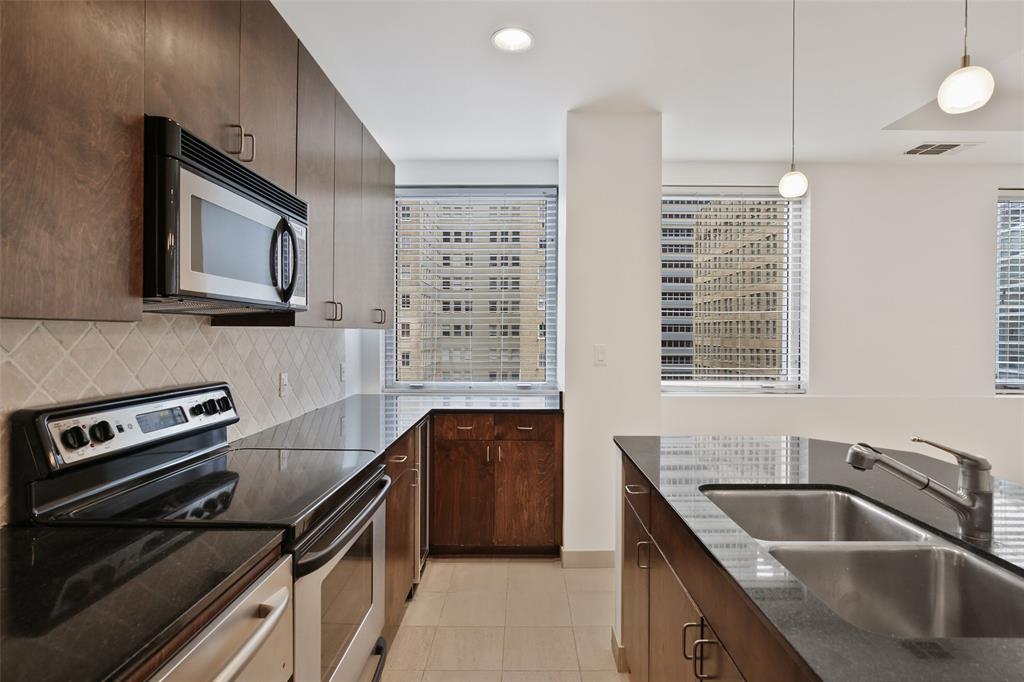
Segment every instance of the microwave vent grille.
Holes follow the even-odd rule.
[[[249,306],[237,304],[167,297],[168,298],[143,298],[143,312],[152,313],[196,315],[234,315],[267,312],[267,307]]]
[[[308,222],[308,208],[306,203],[230,158],[220,151],[184,130],[181,130],[181,153],[183,159],[231,183],[241,190],[260,200],[280,209],[291,216],[300,220],[304,223]]]

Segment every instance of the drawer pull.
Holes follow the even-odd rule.
[[[639,495],[647,493],[647,489],[641,485],[633,484],[628,484],[624,486],[625,493],[632,495]]]
[[[704,658],[703,649],[704,645],[711,644],[718,645],[718,641],[711,639],[699,639],[694,642],[692,649],[692,659],[694,676],[698,679],[709,679],[713,676],[703,672],[703,662]]]
[[[486,446],[486,462],[490,464],[490,446]]]
[[[399,455],[391,458],[390,461],[394,463],[402,463],[408,460],[408,455]]]
[[[459,430],[464,431],[468,431],[473,429],[475,427],[471,426],[464,426],[458,425],[455,427]]]
[[[216,676],[213,682],[228,682],[237,678],[242,671],[270,636],[283,615],[289,602],[290,594],[290,587],[282,587],[277,591],[265,602],[258,605],[255,616],[263,621],[249,638],[243,644]]]
[[[684,624],[682,631],[682,652],[685,660],[692,660],[692,656],[687,654],[688,649],[687,644],[687,633],[690,628],[700,628],[700,622],[689,622]]]
[[[641,540],[636,543],[636,562],[638,567],[642,569],[650,569],[650,563],[643,564],[640,559],[640,548],[645,545],[650,547],[651,541]]]
[[[521,431],[530,431],[534,430],[534,426],[529,426],[517,425],[517,429]]]
[[[497,449],[498,449],[498,461],[501,462],[502,460],[502,452],[500,444]]]

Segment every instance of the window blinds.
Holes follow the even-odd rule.
[[[556,387],[557,189],[545,187],[461,187],[441,188],[405,187],[396,191],[396,325],[385,337],[385,388],[399,389],[499,388],[501,384],[540,389]]]
[[[1024,193],[999,196],[997,204],[997,311],[996,388],[998,392],[1024,392]]]
[[[806,302],[803,293],[804,230],[804,200],[787,200],[763,189],[759,190],[666,188],[662,201],[661,270],[661,344],[662,382],[668,388],[695,390],[796,392],[803,390],[803,366],[801,335]]]

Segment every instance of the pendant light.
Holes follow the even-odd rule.
[[[949,74],[940,85],[937,96],[938,105],[945,113],[958,114],[976,110],[985,105],[993,94],[995,85],[993,75],[983,67],[971,65],[967,47],[968,21],[968,2],[965,0],[964,5],[963,57],[960,68]]]
[[[796,0],[792,1],[792,39],[791,62],[791,161],[789,171],[783,175],[779,182],[778,187],[780,195],[785,198],[797,198],[803,196],[807,191],[809,183],[805,174],[795,168],[795,45],[796,23],[795,15],[796,7]]]

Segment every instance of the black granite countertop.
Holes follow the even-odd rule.
[[[269,448],[369,450],[380,454],[430,412],[556,411],[560,409],[560,395],[435,395],[357,394],[238,440],[232,444],[236,447]]]
[[[822,679],[856,682],[880,681],[963,681],[1024,680],[1024,639],[988,638],[903,639],[876,634],[854,626],[830,609],[769,553],[767,545],[752,538],[703,494],[700,487],[715,484],[740,484],[760,486],[797,486],[820,485],[848,488],[928,526],[945,539],[989,559],[1011,571],[1024,575],[1024,486],[996,478],[994,486],[994,542],[989,546],[976,546],[956,539],[957,524],[954,512],[883,471],[856,472],[844,462],[848,444],[794,437],[687,436],[683,437],[615,437],[616,444],[633,461],[715,558]],[[958,467],[933,458],[899,451],[898,459],[955,489]],[[1024,620],[1024,603],[1020,604],[1020,618]]]
[[[281,542],[279,530],[212,530],[61,527],[7,527],[0,529],[0,678],[6,681],[99,680],[120,676],[148,658]]]

